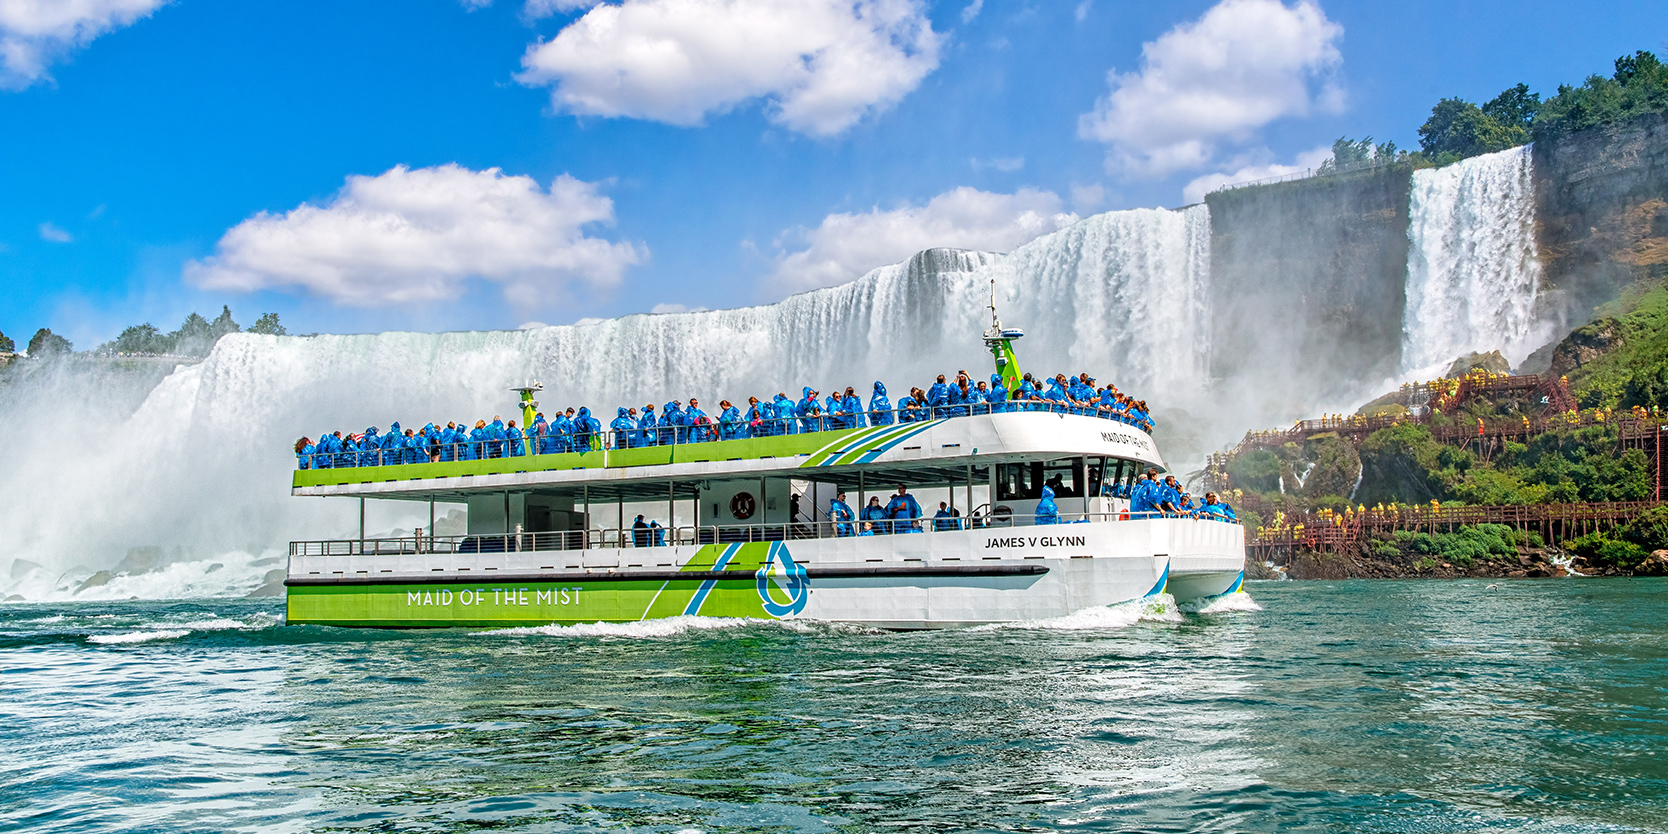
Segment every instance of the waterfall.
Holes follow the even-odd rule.
[[[1403,371],[1443,372],[1456,357],[1469,352],[1500,350],[1516,365],[1549,336],[1535,316],[1540,277],[1534,233],[1533,176],[1530,145],[1468,159],[1441,169],[1414,171],[1410,206],[1408,262],[1403,337]]]
[[[517,413],[510,387],[538,378],[543,409],[588,405],[607,423],[617,407],[698,396],[710,415],[724,396],[742,406],[747,396],[855,386],[866,401],[872,380],[883,380],[895,398],[938,373],[990,373],[982,341],[990,279],[995,277],[1003,322],[1029,333],[1018,345],[1022,368],[1039,373],[1087,371],[1160,409],[1202,398],[1208,361],[1209,213],[1201,205],[1180,211],[1136,210],[1096,215],[1004,255],[933,249],[839,287],[804,293],[768,306],[666,315],[634,315],[592,324],[515,331],[292,337],[233,334],[222,339],[203,362],[178,368],[116,403],[97,378],[98,361],[78,359],[13,382],[0,403],[0,424],[23,428],[29,442],[13,444],[0,494],[0,562],[12,562],[0,586],[31,599],[68,596],[95,570],[165,566],[143,581],[119,578],[81,593],[88,596],[174,596],[248,591],[281,562],[287,540],[351,535],[358,521],[354,502],[289,497],[294,439],[399,422],[409,427]],[[427,506],[372,501],[372,530],[425,525]]]

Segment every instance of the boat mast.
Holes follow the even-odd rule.
[[[984,340],[993,357],[996,369],[1002,380],[1004,388],[1011,392],[1019,387],[1022,376],[1013,347],[1013,340],[1023,337],[1023,331],[1017,328],[1003,328],[999,318],[996,303],[995,281],[993,276],[990,280],[990,301],[991,327],[984,334]]]

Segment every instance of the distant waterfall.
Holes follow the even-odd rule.
[[[1531,147],[1526,146],[1472,158],[1440,169],[1416,171],[1413,175],[1409,229],[1410,243],[1403,334],[1403,370],[1409,372],[1445,365],[1466,352],[1500,350],[1515,364],[1540,345],[1536,337],[1545,337],[1534,316],[1541,272],[1535,245]]]
[[[185,366],[112,404],[85,359],[20,383],[0,397],[0,423],[15,426],[98,426],[64,441],[17,443],[0,482],[0,567],[19,559],[0,579],[2,593],[58,597],[95,570],[113,567],[133,547],[157,547],[175,565],[143,582],[115,582],[90,594],[164,596],[238,592],[256,586],[290,539],[348,535],[358,522],[352,502],[290,498],[291,445],[298,436],[379,427],[517,416],[511,387],[538,378],[543,409],[589,405],[606,425],[617,406],[699,397],[710,415],[726,397],[744,408],[746,396],[853,386],[866,402],[876,378],[888,384],[894,400],[940,373],[990,374],[990,360],[981,343],[991,276],[996,278],[1002,320],[1028,332],[1018,346],[1022,368],[1040,374],[1087,371],[1162,409],[1199,398],[1208,357],[1209,214],[1202,205],[1182,211],[1140,210],[1100,214],[1003,255],[932,249],[843,286],[808,292],[768,306],[670,315],[634,315],[593,324],[516,331],[292,337],[237,334],[223,338],[203,363]],[[372,502],[372,530],[426,523],[426,506]]]

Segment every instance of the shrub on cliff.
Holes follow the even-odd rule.
[[[1617,534],[1620,539],[1633,543],[1645,551],[1668,549],[1668,506],[1658,506],[1647,510],[1628,524],[1618,530]]]
[[[1229,468],[1229,475],[1235,485],[1242,489],[1258,492],[1278,492],[1280,487],[1281,461],[1273,451],[1259,448],[1236,457]]]
[[[1649,551],[1630,541],[1611,538],[1601,533],[1594,532],[1564,543],[1564,549],[1584,559],[1588,564],[1601,567],[1612,567],[1630,569],[1641,562],[1649,555]]]
[[[1633,55],[1616,58],[1614,72],[1609,78],[1598,75],[1589,76],[1579,88],[1561,84],[1557,94],[1544,102],[1535,121],[1534,132],[1540,137],[1565,132],[1593,128],[1643,114],[1668,112],[1668,69],[1652,52],[1640,51]]]

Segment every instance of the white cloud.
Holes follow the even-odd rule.
[[[1060,198],[1051,192],[1023,188],[1013,194],[990,193],[965,186],[939,195],[923,206],[908,205],[892,210],[830,214],[814,230],[802,227],[788,231],[776,242],[779,249],[789,241],[804,246],[797,251],[780,253],[768,282],[774,296],[850,281],[876,267],[904,260],[923,249],[943,247],[1003,252],[1077,221],[1076,215],[1063,212]]]
[[[1144,45],[1140,72],[1108,75],[1110,90],[1079,122],[1079,137],[1108,143],[1107,169],[1157,175],[1210,164],[1219,141],[1244,141],[1253,131],[1281,117],[1306,115],[1312,108],[1333,109],[1341,106],[1341,92],[1331,77],[1342,60],[1336,44],[1344,31],[1309,0],[1288,7],[1277,0],[1223,0],[1194,22],[1183,24]]]
[[[1076,7],[1074,11],[1074,17],[1076,22],[1081,23],[1086,19],[1092,8],[1092,0],[1082,0]]]
[[[984,0],[973,0],[967,6],[963,8],[960,14],[961,21],[965,24],[970,23],[980,15],[984,4]]]
[[[530,20],[536,20],[562,13],[591,8],[599,4],[602,0],[527,0],[523,7],[523,16]],[[490,4],[491,0],[466,0],[466,2],[477,2],[483,4]]]
[[[72,243],[74,239],[70,233],[50,222],[42,222],[38,228],[40,237],[46,241],[58,243]]]
[[[131,24],[153,12],[169,0],[0,0],[0,88],[21,89],[49,77],[48,66],[105,33]]]
[[[529,176],[504,176],[498,168],[477,171],[451,164],[413,170],[400,165],[378,176],[349,176],[344,188],[325,205],[304,204],[280,216],[262,212],[226,232],[212,257],[186,265],[186,278],[201,288],[246,291],[293,287],[347,305],[366,307],[443,300],[460,296],[468,279],[478,278],[503,284],[505,298],[522,309],[548,301],[574,282],[602,290],[616,285],[627,267],[640,262],[646,253],[631,244],[610,242],[584,234],[588,225],[613,223],[613,201],[599,194],[596,186],[562,174],[545,191]]]
[[[627,0],[596,6],[549,41],[531,46],[523,58],[522,83],[551,86],[554,106],[574,114],[639,118],[689,126],[758,98],[766,100],[770,120],[797,132],[819,136],[841,133],[869,113],[882,111],[897,103],[937,67],[940,41],[918,0]]]
[[[1234,170],[1208,174],[1195,178],[1184,186],[1183,195],[1184,202],[1191,204],[1201,202],[1208,193],[1223,185],[1245,183],[1268,178],[1299,174],[1316,169],[1333,154],[1329,145],[1299,153],[1292,164],[1273,163],[1245,165]]]

